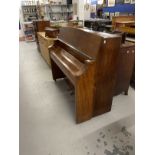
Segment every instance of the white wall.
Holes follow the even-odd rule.
[[[78,16],[80,20],[84,20],[84,0],[78,0]]]
[[[89,19],[90,17],[90,6],[88,10],[85,10],[84,7],[86,3],[86,1],[89,2],[91,1],[85,0],[72,0],[73,6],[74,8],[74,5],[77,5],[77,17],[78,16],[80,20]],[[73,12],[75,16],[76,12],[75,12]]]
[[[84,4],[86,5],[86,1],[89,5],[89,9],[88,10],[84,9],[84,19],[89,19],[90,17],[90,1],[86,0],[84,0]]]

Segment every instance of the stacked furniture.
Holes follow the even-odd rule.
[[[59,30],[58,29],[54,29],[50,27],[46,27],[45,30],[45,32],[38,32],[38,40],[41,54],[44,59],[49,66],[51,66],[51,64],[49,52],[48,50],[49,46],[52,46],[53,45],[55,40],[56,40],[59,33]]]
[[[48,20],[37,20],[33,21],[33,22],[35,34],[35,37],[38,50],[39,52],[40,50],[38,37],[38,34],[36,33],[41,32],[45,32],[45,28],[49,26],[50,26],[50,21]]]
[[[55,29],[50,27],[46,27],[45,30],[45,36],[51,38],[57,38],[57,37],[59,33],[59,29]]]
[[[48,65],[51,66],[50,55],[49,54],[48,47],[53,45],[55,40],[57,39],[55,38],[50,38],[46,36],[45,37],[45,32],[38,32],[38,39],[40,51],[42,56]]]

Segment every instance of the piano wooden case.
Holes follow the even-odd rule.
[[[79,123],[88,120],[94,116],[107,112],[111,110],[112,101],[117,69],[117,63],[119,58],[119,54],[121,42],[121,36],[104,33],[100,34],[100,35],[88,30],[82,29],[64,27],[60,29],[60,33],[57,40],[53,46],[49,48],[50,52],[52,68],[53,79],[56,80],[62,78],[67,77],[74,86],[75,90],[76,112],[76,122]]]
[[[37,20],[33,21],[33,22],[35,34],[35,36],[37,47],[39,52],[41,52],[39,44],[38,35],[37,33],[40,32],[45,32],[45,27],[51,26],[50,25],[50,21],[46,20],[48,21],[44,20]]]

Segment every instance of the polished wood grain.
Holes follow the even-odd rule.
[[[114,16],[112,19],[112,29],[115,30],[125,32],[129,34],[133,34],[131,35],[135,34],[135,17],[133,16]]]
[[[119,22],[124,23],[125,21],[125,23],[129,21],[132,22],[136,21],[135,20],[135,16],[113,16],[112,20],[112,24],[114,31],[115,29],[116,23]]]
[[[50,38],[45,36],[45,32],[39,32],[37,33],[38,35],[38,39],[40,51],[42,56],[48,65],[51,66],[50,54],[49,53],[48,47],[53,45],[55,40],[57,39],[55,38]]]
[[[96,69],[96,76],[95,80],[96,82],[95,86],[96,86],[94,101],[94,114],[95,116],[109,111],[111,110],[113,94],[114,89],[115,85],[116,76],[117,72],[117,65],[119,56],[120,46],[120,37],[119,39],[115,37],[113,38],[107,38],[106,40],[106,44],[102,43],[103,45],[101,46],[100,53],[96,61],[97,64]]]
[[[45,30],[45,36],[51,38],[57,38],[59,33],[59,29],[55,29],[50,27],[46,27]]]
[[[39,44],[38,35],[37,33],[40,32],[45,32],[45,27],[51,26],[50,25],[50,21],[46,20],[37,20],[33,21],[33,22],[35,34],[35,36],[37,47],[39,52],[41,52]]]
[[[130,85],[131,78],[133,73],[133,71],[135,60],[135,44],[131,42],[127,42],[127,40],[125,43],[121,45],[121,49],[120,49],[118,65],[117,70],[116,83],[114,93],[114,95],[117,95],[123,92],[124,92],[126,96],[128,94],[128,90]]]
[[[53,79],[56,80],[62,78],[67,77],[75,88],[76,114],[76,122],[79,123],[87,120],[97,115],[110,111],[112,103],[113,93],[114,89],[117,70],[117,61],[118,61],[121,42],[121,37],[117,35],[105,34],[98,34],[94,32],[85,29],[66,27],[60,29],[60,33],[57,40],[54,45],[54,46],[49,48],[51,58]]]

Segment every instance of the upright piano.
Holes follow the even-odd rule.
[[[83,122],[90,119],[94,116],[107,112],[111,110],[112,101],[114,92],[117,71],[117,67],[119,56],[120,49],[121,45],[121,37],[117,35],[113,34],[103,33],[98,34],[90,30],[86,29],[77,28],[69,27],[62,27],[60,31],[57,41],[55,41],[54,45],[49,48],[51,60],[51,65],[53,78],[55,81],[60,78],[67,78],[71,82],[74,87],[75,91],[76,117],[76,122],[78,123]]]

